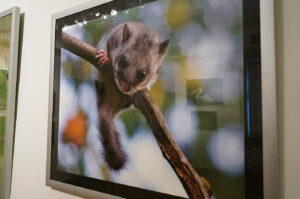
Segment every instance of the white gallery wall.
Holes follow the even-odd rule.
[[[19,6],[22,13],[25,13],[25,18],[20,76],[18,108],[16,126],[15,147],[11,199],[76,199],[77,197],[53,190],[45,185],[46,170],[48,97],[50,62],[50,49],[51,15],[59,11],[64,10],[88,1],[89,0],[0,0],[0,10],[4,10],[14,6]],[[300,160],[299,156],[300,152],[300,132],[298,126],[300,115],[300,108],[299,104],[300,98],[299,86],[300,82],[300,68],[298,58],[300,55],[300,22],[299,18],[300,0],[275,0],[276,13],[275,24],[276,28],[277,62],[278,93],[279,123],[280,164],[281,172],[280,186],[281,190],[281,199],[298,199],[300,183]]]
[[[279,112],[278,113],[279,125],[280,155],[281,177],[280,181],[281,185],[281,199],[298,199],[300,194],[300,160],[299,156],[300,152],[300,130],[299,126],[300,122],[300,87],[300,65],[299,61],[300,53],[300,12],[300,0],[275,0],[276,4],[275,4],[276,47],[277,85],[278,91],[277,95]]]

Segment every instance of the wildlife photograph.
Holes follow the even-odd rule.
[[[5,125],[6,117],[7,95],[8,89],[7,91],[8,83],[8,73],[9,61],[10,51],[11,29],[11,22],[12,18],[9,14],[8,16],[2,17],[0,19],[0,193],[2,193],[3,182],[4,152]]]
[[[170,195],[180,198],[192,198],[193,194],[188,188],[190,184],[184,181],[180,168],[188,168],[208,192],[205,198],[222,199],[245,199],[245,173],[244,115],[243,26],[242,0],[155,0],[125,9],[112,9],[108,12],[93,12],[93,17],[77,19],[72,25],[62,25],[60,39],[57,43],[61,44],[58,59],[59,66],[58,121],[57,134],[56,166],[59,171],[94,179]],[[85,53],[90,50],[93,54],[93,58]],[[180,161],[174,157],[178,154]]]

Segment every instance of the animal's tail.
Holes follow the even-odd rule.
[[[114,170],[118,170],[123,169],[127,161],[127,155],[123,150],[121,143],[120,144],[119,134],[115,129],[114,121],[112,117],[111,119],[107,114],[103,113],[100,113],[100,124],[101,140],[103,145],[104,151],[104,157],[106,162],[110,168]]]

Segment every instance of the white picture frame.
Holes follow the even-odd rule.
[[[2,192],[0,192],[0,199],[9,199],[10,197],[11,186],[12,178],[13,156],[14,146],[14,139],[16,108],[17,84],[18,62],[19,41],[20,19],[20,8],[14,6],[13,8],[0,12],[0,19],[7,16],[11,15],[11,33],[10,50],[8,70],[8,78],[7,101],[6,112],[5,117],[6,115],[5,129],[4,146],[3,181]]]

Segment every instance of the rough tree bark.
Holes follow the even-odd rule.
[[[135,107],[141,111],[145,117],[154,135],[161,150],[163,155],[170,164],[176,173],[184,187],[187,193],[191,199],[209,199],[212,193],[210,187],[210,186],[206,180],[198,175],[181,150],[172,137],[168,129],[167,124],[162,113],[161,113],[160,109],[152,100],[149,91],[145,90],[138,92],[130,97]],[[62,39],[59,47],[63,48],[81,57],[95,66],[101,72],[105,73],[106,72],[97,66],[97,61],[95,58],[97,51],[97,49],[90,45],[84,42],[65,33],[62,33]]]

